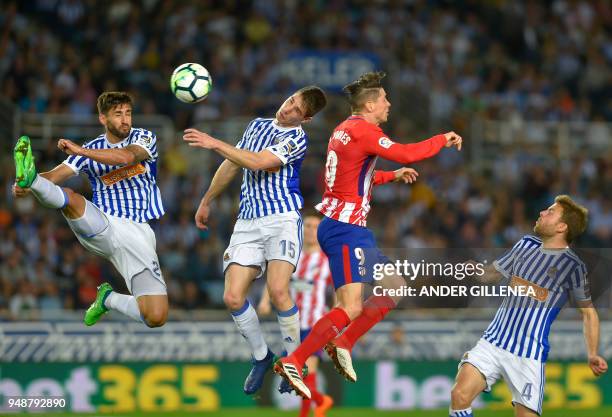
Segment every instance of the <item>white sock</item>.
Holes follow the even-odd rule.
[[[244,305],[240,310],[231,312],[234,321],[239,331],[249,344],[253,353],[253,357],[257,360],[261,360],[265,358],[268,351],[268,347],[263,337],[263,335],[256,312],[248,300],[246,300]]]
[[[283,340],[283,345],[289,356],[292,352],[296,350],[300,343],[300,327],[299,310],[295,304],[293,307],[286,311],[279,312],[277,317]]]
[[[49,208],[55,208],[57,209],[65,207],[68,203],[68,199],[62,188],[52,182],[41,176],[37,175],[30,188],[34,196],[45,206]]]
[[[114,291],[112,291],[107,297],[104,302],[105,307],[114,310],[118,311],[130,317],[139,322],[143,322],[139,308],[137,300],[134,296],[121,294]]]
[[[450,409],[450,417],[474,417],[471,406],[469,408],[461,410],[456,410]]]

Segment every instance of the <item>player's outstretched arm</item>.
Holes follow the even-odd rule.
[[[462,144],[462,138],[454,132],[450,132],[443,134],[434,136],[426,140],[420,142],[408,144],[401,144],[393,141],[386,137],[377,137],[371,134],[362,142],[367,152],[398,163],[407,164],[415,162],[435,156],[443,147],[449,147],[456,146],[458,150],[461,150]]]
[[[197,227],[204,230],[206,230],[210,212],[210,203],[225,189],[240,170],[240,167],[228,160],[224,160],[215,173],[208,189],[202,199],[195,215],[195,222]]]
[[[255,152],[237,148],[196,129],[191,128],[186,130],[183,139],[191,146],[204,148],[213,150],[225,158],[231,161],[240,167],[255,171],[258,170],[263,170],[280,167],[283,164],[281,160],[271,152],[266,150]]]
[[[582,314],[583,322],[583,329],[587,350],[589,366],[595,376],[599,376],[606,372],[607,372],[608,366],[606,360],[598,354],[600,328],[598,314],[592,302],[588,301],[579,302],[579,307]]]
[[[149,154],[145,148],[141,146],[132,144],[123,148],[107,149],[93,149],[85,148],[67,139],[60,139],[58,142],[58,148],[69,155],[77,155],[86,157],[100,163],[108,165],[131,165],[150,158]]]

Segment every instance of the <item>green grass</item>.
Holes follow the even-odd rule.
[[[163,412],[108,413],[36,413],[36,417],[97,417],[101,416],[118,417],[171,417],[175,416],[186,417],[295,417],[299,414],[297,410],[289,411],[280,411],[275,408],[226,408],[213,412]],[[327,417],[371,417],[375,416],[390,417],[443,417],[448,415],[448,410],[408,411],[382,411],[366,408],[340,408],[331,410],[327,413]],[[598,409],[584,410],[544,410],[543,417],[607,417],[612,416],[612,407],[603,407]],[[475,417],[509,417],[514,416],[513,410],[475,410]]]

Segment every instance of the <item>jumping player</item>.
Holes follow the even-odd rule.
[[[605,359],[598,355],[599,335],[599,319],[590,297],[586,266],[570,248],[569,244],[586,229],[588,212],[567,195],[556,196],[554,205],[542,211],[534,227],[535,236],[525,236],[507,253],[492,264],[492,270],[487,275],[489,281],[501,281],[507,285],[532,287],[534,296],[509,296],[504,299],[493,320],[475,347],[463,356],[451,395],[450,417],[473,417],[471,403],[481,391],[490,392],[492,384],[503,377],[511,391],[516,417],[533,417],[541,415],[545,380],[545,364],[549,350],[548,336],[552,323],[571,295],[577,303],[582,314],[589,366],[596,377],[606,372],[608,367]]]
[[[156,183],[157,141],[155,134],[145,129],[132,128],[132,98],[124,92],[104,92],[98,97],[97,104],[100,123],[105,127],[105,133],[81,146],[66,139],[58,140],[58,148],[70,155],[64,162],[48,172],[37,174],[29,138],[22,135],[15,147],[16,183],[13,188],[15,197],[21,197],[30,192],[46,207],[60,210],[81,244],[91,252],[109,259],[125,280],[127,287],[133,296],[116,293],[107,282],[99,286],[96,299],[85,313],[84,322],[89,326],[94,324],[110,309],[116,310],[151,327],[162,326],[166,321],[168,309],[166,285],[162,276],[156,251],[155,234],[147,222],[161,217],[164,213],[160,193]],[[92,201],[87,200],[81,195],[68,188],[57,185],[80,173],[87,173],[93,192]]]
[[[369,211],[372,187],[392,181],[413,182],[416,178],[416,171],[406,168],[390,172],[375,171],[374,167],[378,157],[405,164],[435,156],[443,146],[456,146],[461,149],[462,138],[453,132],[435,136],[417,144],[400,144],[393,141],[380,129],[379,124],[387,121],[390,105],[380,81],[386,74],[379,72],[365,74],[345,88],[353,115],[336,127],[329,141],[326,168],[326,188],[322,202],[315,207],[325,216],[318,229],[318,240],[329,261],[338,301],[338,305],[317,322],[308,336],[292,354],[277,361],[274,370],[286,379],[299,395],[310,399],[310,393],[301,376],[302,366],[308,357],[328,343],[353,321],[342,337],[326,347],[336,366],[343,375],[353,381],[357,379],[350,360],[350,350],[357,339],[378,322],[396,305],[397,300],[390,297],[372,297],[363,304],[362,297],[363,283],[371,281],[373,263],[389,262],[377,248],[373,234],[366,227],[366,218]]]
[[[291,295],[297,306],[300,313],[300,340],[304,340],[310,332],[312,327],[328,310],[326,302],[326,295],[327,289],[332,282],[331,275],[327,258],[319,246],[317,239],[317,231],[320,221],[319,215],[306,215],[304,219],[304,242],[302,254],[291,280]],[[314,417],[325,417],[325,413],[333,404],[332,398],[317,391],[317,385],[316,381],[318,365],[322,351],[318,351],[307,359],[308,375],[303,379],[311,393],[312,399],[315,403]],[[265,315],[269,314],[271,310],[270,299],[265,287],[258,308],[259,313]],[[311,400],[303,398],[299,417],[307,417],[311,408]]]
[[[225,287],[224,300],[238,329],[248,342],[253,356],[253,366],[244,384],[244,393],[253,394],[261,387],[265,373],[272,365],[274,356],[265,342],[256,312],[246,297],[252,282],[267,270],[267,287],[276,310],[286,352],[293,352],[299,343],[299,312],[289,294],[289,282],[299,258],[302,244],[302,219],[299,211],[304,204],[299,188],[299,172],[307,148],[307,136],[301,125],[310,121],[326,104],[326,97],[320,88],[312,86],[300,89],[284,101],[273,119],[257,118],[250,123],[236,147],[223,142],[195,129],[186,129],[184,139],[190,145],[214,150],[226,159],[217,170],[207,191],[202,199],[195,216],[196,226],[202,229],[206,229],[210,211],[210,203],[224,190],[241,168],[243,169],[239,213],[229,245],[224,254]]]

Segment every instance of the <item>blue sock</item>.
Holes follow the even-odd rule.
[[[456,410],[450,409],[449,416],[450,417],[474,417],[471,407],[469,407],[469,408],[461,410]]]

